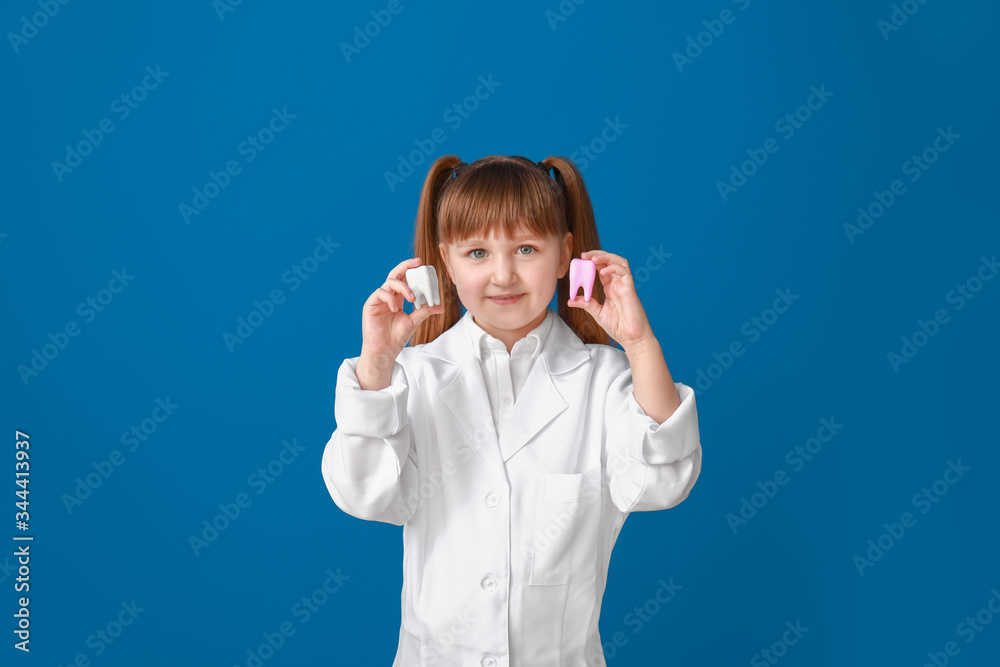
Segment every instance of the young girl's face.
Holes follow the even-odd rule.
[[[572,234],[568,232],[561,238],[557,236],[544,237],[522,229],[512,241],[503,237],[471,238],[440,246],[447,270],[456,287],[460,301],[484,330],[505,343],[509,351],[514,343],[540,324],[555,292],[558,279],[566,275],[571,257]]]

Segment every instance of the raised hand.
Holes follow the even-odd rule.
[[[429,316],[443,313],[445,308],[441,305],[430,307],[426,305],[409,313],[404,312],[403,301],[415,302],[415,296],[405,281],[405,271],[423,264],[419,256],[403,261],[392,269],[383,285],[373,292],[364,305],[362,311],[362,326],[363,340],[361,356],[358,366],[358,377],[363,389],[380,389],[388,386],[393,362],[406,345],[420,323]]]
[[[646,314],[636,292],[634,281],[626,260],[620,256],[601,250],[592,250],[582,253],[581,258],[594,260],[605,295],[605,302],[600,305],[594,297],[588,302],[582,296],[572,298],[567,302],[570,307],[582,308],[589,312],[604,330],[625,349],[653,338],[653,333]]]

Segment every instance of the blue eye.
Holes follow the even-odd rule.
[[[523,254],[533,254],[536,250],[537,249],[532,246],[528,245],[524,245],[519,247],[519,251],[522,248],[527,248],[531,250],[533,252],[529,253],[520,253]]]
[[[474,249],[467,254],[471,255],[477,252],[486,252],[482,249]],[[474,258],[476,259],[480,259],[483,257],[479,256],[475,256]]]

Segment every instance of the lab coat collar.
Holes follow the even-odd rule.
[[[551,330],[554,319],[560,317],[552,310],[548,308],[542,322],[513,345],[509,355],[522,354],[521,350],[526,349],[526,345],[534,343],[530,348],[530,357],[533,363],[539,354],[549,331]],[[480,361],[484,361],[494,348],[499,350],[502,345],[505,351],[506,346],[479,326],[470,315],[461,319],[459,324],[465,326],[473,342],[473,346]]]
[[[466,323],[461,320],[433,341],[419,347],[420,353],[442,360],[453,366],[441,380],[440,398],[464,431],[470,445],[490,464],[505,474],[505,463],[569,405],[563,396],[572,394],[570,380],[562,375],[590,360],[590,351],[570,327],[556,312],[550,309],[547,318],[552,318],[551,328],[544,338],[541,350],[532,366],[504,427],[502,437],[497,437],[478,354],[466,329]],[[463,318],[472,318],[471,313],[466,312]]]

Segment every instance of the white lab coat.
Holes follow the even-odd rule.
[[[335,406],[337,426],[322,455],[322,474],[332,498],[341,509],[358,518],[403,525],[404,552],[401,629],[394,667],[440,666],[541,667],[605,665],[597,627],[611,551],[629,512],[671,508],[686,499],[700,473],[702,456],[694,394],[690,387],[675,382],[682,404],[662,425],[646,415],[633,397],[630,365],[624,352],[608,345],[584,344],[558,316],[497,439],[480,364],[461,321],[429,344],[404,348],[394,363],[390,386],[380,391],[361,390],[356,376],[357,357],[345,360],[338,371]]]

